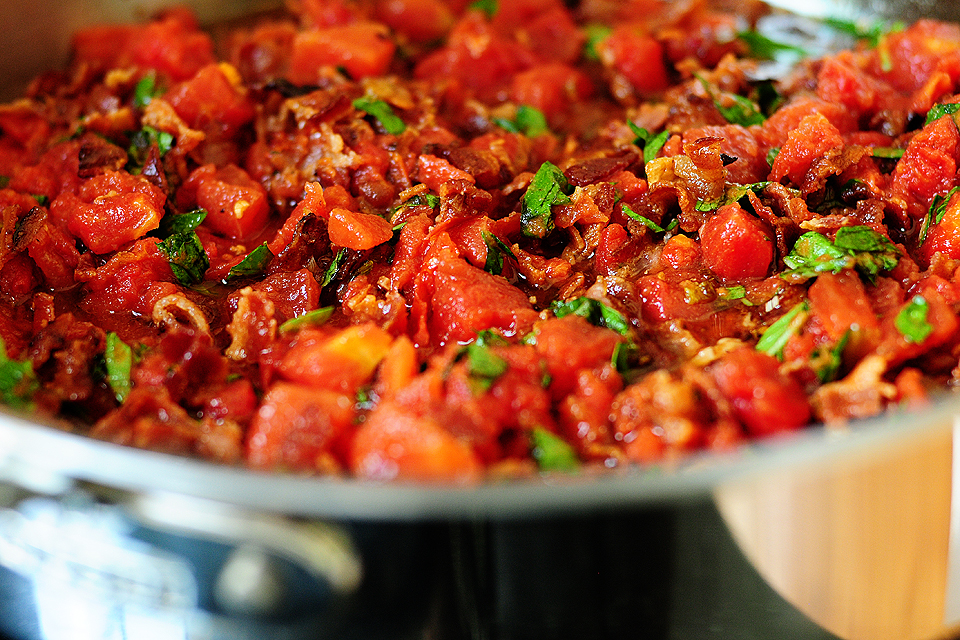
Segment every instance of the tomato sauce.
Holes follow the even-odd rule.
[[[853,47],[822,59],[803,58],[783,77],[763,79],[761,59],[788,49],[758,38],[752,26],[769,8],[749,1],[735,15],[706,3],[527,0],[475,3],[434,0],[303,0],[275,13],[205,30],[187,9],[168,10],[146,24],[87,27],[75,35],[69,67],[37,77],[22,100],[0,106],[0,340],[0,400],[93,438],[262,470],[375,479],[466,483],[554,471],[655,464],[818,425],[833,426],[926,401],[930,394],[960,383],[960,119],[960,27],[928,20],[903,27],[851,28]]]

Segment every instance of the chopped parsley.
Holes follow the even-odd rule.
[[[210,267],[209,259],[202,244],[195,230],[205,218],[207,214],[205,210],[197,210],[193,212],[172,216],[168,221],[166,217],[160,228],[168,234],[157,246],[167,257],[174,275],[180,284],[188,286],[202,282],[206,271]]]
[[[335,308],[331,306],[329,307],[324,307],[313,310],[286,321],[280,325],[279,330],[283,333],[290,332],[308,326],[317,326],[325,324],[333,314]]]
[[[669,131],[665,130],[657,134],[654,134],[628,120],[627,123],[631,130],[636,136],[634,143],[643,150],[644,164],[648,163],[655,159],[670,136]]]
[[[495,16],[499,8],[497,0],[474,0],[469,6],[470,9],[481,11],[489,18],[491,18]]]
[[[726,205],[735,203],[742,199],[749,192],[759,193],[771,184],[768,180],[745,185],[729,183],[725,186],[724,195],[717,200],[708,202],[698,201],[695,206],[696,210],[701,212],[712,211]]]
[[[772,168],[775,161],[780,151],[780,147],[772,147],[768,152],[766,156],[766,160],[768,165]]]
[[[535,137],[550,132],[549,126],[546,118],[542,111],[531,106],[525,105],[520,105],[517,109],[514,120],[508,120],[504,118],[495,118],[493,121],[496,125],[512,133],[521,133],[529,137]]]
[[[945,194],[938,194],[933,197],[932,201],[927,213],[922,221],[918,238],[918,245],[922,245],[925,241],[929,232],[930,228],[940,223],[944,218],[949,202],[954,195],[960,191],[960,187],[954,187]]]
[[[347,249],[342,248],[333,259],[325,271],[324,276],[320,284],[322,288],[326,288],[335,277],[337,273],[347,256]]]
[[[796,305],[767,328],[755,346],[757,350],[782,360],[783,356],[783,350],[790,338],[798,333],[806,321],[809,310],[808,304],[804,301]]]
[[[33,407],[33,395],[39,388],[39,383],[29,360],[21,361],[10,359],[7,354],[5,343],[0,338],[0,402],[15,409],[30,411]]]
[[[610,329],[622,335],[628,335],[630,328],[629,322],[623,314],[597,300],[587,297],[579,297],[566,302],[556,301],[551,305],[551,309],[556,317],[560,318],[572,314],[578,315],[585,318],[592,324]]]
[[[654,233],[663,233],[674,230],[678,225],[678,219],[674,218],[668,223],[666,227],[662,227],[648,218],[635,212],[627,205],[623,203],[622,208],[623,212],[629,217],[643,224]]]
[[[900,159],[903,155],[905,150],[901,148],[889,147],[871,147],[871,154],[873,157],[885,159]]]
[[[819,232],[809,232],[802,235],[796,242],[792,251],[784,259],[784,263],[790,268],[780,276],[802,279],[812,278],[821,273],[829,272],[838,273],[844,269],[855,268],[861,273],[871,279],[882,271],[893,269],[897,264],[900,254],[899,249],[888,239],[867,226],[854,226],[838,228],[833,242]]]
[[[547,160],[541,166],[533,178],[524,196],[521,211],[521,222],[523,233],[528,236],[543,238],[553,230],[554,224],[552,209],[554,205],[567,204],[571,202],[570,195],[573,191],[566,178],[557,166]]]
[[[960,109],[960,103],[944,103],[934,105],[928,112],[924,125],[928,125],[937,120],[943,117],[949,116],[953,117]]]
[[[146,160],[149,150],[156,144],[161,157],[165,156],[173,147],[175,140],[173,134],[165,131],[161,131],[149,126],[145,126],[131,136],[131,142],[128,150],[128,154],[132,163],[136,166],[142,166]]]
[[[847,330],[839,341],[832,348],[822,349],[815,349],[811,356],[810,363],[821,383],[826,383],[837,379],[841,367],[843,362],[842,357],[852,331]]]
[[[889,23],[880,19],[869,24],[863,22],[836,18],[825,18],[824,23],[839,32],[849,35],[858,40],[866,41],[871,48],[876,48],[880,43],[882,38],[886,35],[893,32],[903,30],[904,26],[902,22]]]
[[[588,60],[597,61],[601,59],[597,46],[607,38],[612,33],[612,28],[606,25],[594,23],[586,25],[583,29],[585,40],[583,52],[584,57]]]
[[[227,276],[228,281],[243,277],[255,277],[263,274],[266,266],[273,257],[272,253],[268,247],[266,241],[248,254],[236,265],[231,268]]]
[[[895,327],[908,343],[921,344],[933,331],[933,326],[928,322],[929,304],[922,295],[916,295],[910,301],[897,315],[894,321]]]
[[[355,108],[372,116],[376,119],[387,133],[394,135],[401,135],[406,129],[406,125],[403,120],[396,115],[390,105],[386,102],[382,100],[366,97],[362,97],[354,100],[352,104]]]
[[[134,89],[133,103],[136,108],[141,109],[150,104],[154,98],[158,97],[163,94],[156,82],[156,76],[152,71],[139,80]]]
[[[130,346],[123,342],[115,332],[109,332],[106,337],[106,342],[104,356],[108,383],[118,402],[123,403],[132,389],[131,374],[133,362],[133,352]]]
[[[579,460],[572,446],[560,437],[546,429],[538,427],[531,431],[531,454],[542,471],[554,471],[569,472],[576,471],[579,467]]]

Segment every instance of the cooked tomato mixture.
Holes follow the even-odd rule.
[[[927,20],[911,25],[822,25],[845,33],[851,48],[818,59],[757,32],[764,5],[740,2],[736,12],[704,2],[631,1],[295,0],[284,10],[204,29],[187,8],[171,9],[147,24],[92,27],[75,34],[69,66],[34,79],[24,98],[0,107],[0,339],[0,394],[4,403],[105,441],[266,470],[387,480],[470,482],[555,471],[656,464],[818,424],[837,425],[923,402],[960,380],[960,129],[960,27]],[[785,74],[765,78],[765,59],[790,54],[799,59]]]

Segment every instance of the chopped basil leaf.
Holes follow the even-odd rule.
[[[123,342],[115,332],[109,332],[106,337],[105,351],[104,355],[107,374],[107,381],[118,402],[123,403],[131,390],[131,373],[133,362],[133,352],[130,346]]]
[[[167,154],[173,147],[175,140],[174,136],[168,132],[158,130],[150,126],[144,126],[142,129],[134,133],[131,137],[131,143],[128,149],[128,154],[133,163],[137,165],[142,165],[146,159],[147,153],[152,146],[156,145],[161,157]]]
[[[886,159],[900,159],[903,155],[905,150],[901,148],[887,147],[871,147],[871,155],[874,157]]]
[[[825,383],[830,382],[836,379],[842,364],[842,356],[852,331],[847,330],[839,341],[833,348],[824,350],[815,350],[811,359],[811,363],[820,382]]]
[[[20,361],[13,360],[8,357],[4,341],[0,338],[0,402],[15,409],[22,410],[33,410],[33,395],[40,388],[30,360]]]
[[[712,100],[714,105],[725,120],[732,124],[738,124],[746,127],[749,126],[762,124],[766,119],[757,104],[745,97],[731,93],[725,94],[733,103],[728,106],[724,104],[707,81],[701,77],[696,76]]]
[[[908,343],[921,344],[933,331],[933,326],[928,322],[929,304],[921,295],[916,295],[910,301],[897,315],[894,321],[895,327]]]
[[[809,308],[806,302],[800,302],[766,329],[756,345],[757,350],[782,360],[784,347],[792,336],[796,335],[806,321]]]
[[[569,195],[573,192],[568,182],[557,166],[547,160],[541,166],[533,178],[524,196],[521,211],[521,222],[524,235],[542,238],[549,234],[554,228],[554,223],[552,213],[552,206],[560,204],[567,204],[571,202]]]
[[[325,272],[323,280],[321,282],[321,288],[324,288],[329,285],[332,280],[336,277],[337,272],[345,259],[347,255],[347,249],[342,248],[337,254],[328,266]]]
[[[514,258],[516,257],[510,247],[494,234],[487,231],[482,231],[481,235],[487,247],[487,255],[484,268],[488,272],[494,275],[501,275],[503,267],[504,254]]]
[[[643,224],[654,233],[663,233],[675,229],[678,225],[678,220],[675,218],[670,221],[666,227],[662,227],[651,220],[633,211],[629,206],[625,204],[621,206],[624,213],[631,218]]]
[[[945,215],[949,202],[955,193],[960,192],[960,187],[953,187],[944,195],[938,194],[933,197],[929,209],[922,222],[918,239],[918,245],[924,243],[931,227],[940,223]]]
[[[618,343],[615,347],[611,359],[611,364],[622,376],[637,368],[640,357],[640,350],[636,343],[630,341]]]
[[[490,349],[490,345],[486,342],[477,341],[462,348],[459,357],[466,357],[468,375],[478,391],[483,392],[489,390],[493,383],[508,370],[509,365],[505,360],[493,353]]]
[[[874,48],[878,46],[882,37],[892,32],[902,30],[904,27],[903,23],[898,22],[890,23],[880,20],[875,21],[869,25],[862,22],[837,18],[825,18],[824,23],[838,31],[849,35],[859,40],[863,40],[867,41],[870,47]]]
[[[498,4],[497,0],[474,0],[469,6],[470,9],[481,11],[486,14],[488,18],[492,18],[498,12]]]
[[[266,266],[273,257],[272,253],[268,247],[266,241],[242,259],[241,262],[231,268],[227,277],[227,281],[242,277],[257,276],[262,274]]]
[[[282,323],[279,328],[280,332],[289,332],[307,326],[316,326],[321,325],[327,322],[333,314],[335,308],[331,306],[316,309],[305,313]]]
[[[509,343],[507,341],[501,334],[489,329],[477,331],[477,337],[474,342],[479,345],[484,346],[505,345]]]
[[[560,318],[572,314],[578,315],[585,318],[592,324],[610,329],[622,335],[628,335],[630,326],[629,322],[623,314],[597,300],[586,297],[580,297],[564,302],[556,301],[551,305],[551,309],[556,317]]]
[[[631,130],[636,136],[634,143],[641,147],[643,151],[644,163],[648,163],[655,159],[666,142],[669,138],[669,131],[665,130],[655,135],[644,128],[640,127],[628,120],[627,123]]]
[[[206,271],[209,267],[209,259],[200,240],[195,231],[175,233],[157,244],[158,248],[167,256],[174,275],[180,284],[187,286],[202,282]]]
[[[784,262],[790,269],[780,275],[803,279],[814,277],[820,273],[831,272],[836,273],[848,268],[854,268],[871,278],[877,275],[880,271],[894,269],[900,256],[900,252],[895,245],[872,229],[865,226],[839,228],[833,242],[821,234],[814,232],[805,233],[799,238],[790,254],[784,257]]]
[[[516,115],[513,121],[508,120],[504,118],[495,118],[493,121],[496,125],[512,133],[521,133],[529,137],[534,137],[550,132],[549,126],[545,116],[542,111],[533,107],[526,105],[520,105],[517,109]]]
[[[583,30],[586,37],[583,52],[584,57],[588,60],[595,61],[599,61],[601,57],[596,47],[611,34],[612,28],[606,25],[598,24],[595,23],[586,25]]]
[[[942,117],[948,116],[952,116],[960,110],[960,103],[947,103],[943,104],[936,104],[929,110],[924,124],[928,125]]]
[[[737,38],[746,44],[748,48],[750,57],[773,60],[781,54],[788,53],[803,57],[808,55],[806,51],[800,47],[784,43],[778,42],[754,30],[746,30],[738,33]]]
[[[727,287],[718,290],[718,295],[725,300],[735,300],[744,299],[746,296],[746,290],[744,286],[740,285],[735,285]]]
[[[49,197],[45,195],[40,194],[36,194],[32,196],[40,206],[46,207],[49,203]]]
[[[403,120],[396,115],[390,105],[382,100],[365,97],[361,97],[354,100],[352,104],[355,108],[368,114],[376,118],[386,132],[393,135],[401,135],[406,129],[406,125]]]
[[[732,183],[728,183],[725,187],[723,196],[717,200],[708,202],[698,201],[695,206],[695,210],[703,212],[712,211],[726,205],[736,203],[751,191],[758,193],[767,187],[770,183],[769,180],[755,183],[744,185]]]
[[[198,209],[183,214],[171,215],[165,216],[161,221],[161,225],[160,230],[164,237],[180,233],[189,233],[195,231],[207,216],[207,212],[203,209]]]
[[[141,109],[150,104],[153,99],[160,96],[162,92],[157,86],[155,74],[151,72],[143,77],[136,85],[134,91],[133,102],[135,107]]]
[[[767,152],[766,160],[769,166],[772,167],[780,151],[780,147],[773,147]]]
[[[569,472],[576,471],[580,465],[575,451],[571,445],[555,434],[543,428],[534,428],[531,433],[531,454],[542,471],[554,471]]]
[[[0,176],[0,189],[3,189],[8,187],[10,183],[11,179],[9,176]]]

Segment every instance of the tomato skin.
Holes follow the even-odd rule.
[[[779,373],[779,362],[773,357],[749,348],[742,348],[727,354],[711,366],[710,372],[720,391],[731,403],[737,416],[753,436],[761,437],[798,429],[807,424],[810,418],[810,408],[803,390],[796,381]]]
[[[74,273],[80,259],[80,255],[72,238],[51,223],[45,223],[37,231],[35,236],[28,246],[28,253],[42,272],[48,285],[56,289],[67,288],[74,284]]]
[[[357,429],[350,451],[350,469],[359,478],[381,481],[399,480],[404,481],[470,484],[480,480],[483,473],[481,462],[470,446],[449,433],[435,419],[417,415],[405,408],[385,403]]]
[[[277,382],[268,390],[251,422],[246,441],[245,458],[250,467],[266,470],[287,469],[306,471],[315,470],[324,465],[324,457],[330,457],[338,441],[352,426],[355,417],[354,402],[351,397],[338,392],[290,382]]]
[[[750,279],[758,279],[767,275],[774,255],[774,243],[769,232],[763,223],[743,210],[739,205],[734,203],[720,208],[700,229],[701,247],[704,265],[710,269],[724,282],[737,282]]]
[[[377,215],[352,211],[340,207],[336,207],[331,210],[328,225],[328,230],[331,243],[338,246],[356,250],[363,250],[370,249],[390,240],[393,235],[392,225],[385,219]]]
[[[195,205],[207,211],[203,226],[233,239],[244,239],[261,232],[270,212],[266,191],[262,185],[254,180],[242,169],[232,164],[219,168],[211,163],[200,167],[192,172],[178,193],[178,204],[187,208]]]
[[[297,84],[308,84],[316,82],[319,77],[319,70],[324,67],[343,67],[352,79],[357,80],[386,73],[396,48],[382,24],[359,22],[352,24],[300,32],[295,36],[290,61],[289,80]]]
[[[134,313],[151,318],[154,304],[160,294],[176,292],[176,285],[171,284],[174,277],[167,258],[157,246],[157,239],[145,238],[133,244],[129,249],[117,252],[103,265],[88,277],[78,274],[77,281],[86,281],[89,294],[82,303],[85,309],[97,313]]]

